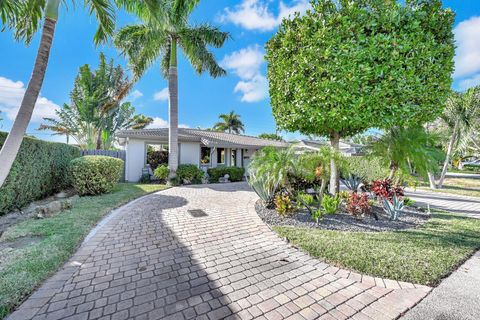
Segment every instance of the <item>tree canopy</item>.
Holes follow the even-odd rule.
[[[222,121],[216,123],[213,128],[216,131],[226,132],[227,130],[230,134],[231,133],[239,134],[245,131],[243,122],[241,121],[240,116],[233,111],[229,112],[231,113],[225,114],[220,114],[218,118]]]
[[[416,125],[435,119],[442,111],[442,106],[450,90],[453,67],[454,45],[453,31],[454,13],[448,9],[443,9],[440,0],[410,0],[402,4],[397,1],[373,0],[317,0],[312,3],[312,9],[303,16],[296,15],[292,20],[284,19],[278,32],[267,44],[268,77],[273,114],[280,128],[305,134],[350,136],[373,127],[387,129],[394,126]]]

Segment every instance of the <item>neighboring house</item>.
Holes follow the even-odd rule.
[[[288,147],[289,143],[273,140],[263,139],[256,137],[196,129],[179,128],[178,138],[179,146],[179,164],[194,164],[205,170],[210,167],[225,166],[234,166],[247,168],[251,157],[255,151],[267,146],[272,146],[282,148]],[[126,161],[125,168],[126,180],[132,182],[138,181],[146,164],[147,145],[168,145],[168,128],[155,129],[127,130],[118,132],[116,135],[121,145],[125,146],[126,152]]]
[[[294,147],[301,150],[310,151],[318,151],[322,147],[331,145],[328,141],[316,140],[302,140],[293,143]],[[340,151],[343,155],[348,156],[352,156],[363,155],[362,150],[364,147],[363,145],[342,141],[340,141],[339,146]]]

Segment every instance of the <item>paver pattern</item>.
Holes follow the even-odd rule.
[[[258,218],[254,210],[254,203],[258,198],[245,183],[224,184],[173,188],[141,198],[121,208],[84,244],[70,261],[17,309],[8,319],[107,319],[111,320],[128,319],[341,319],[396,319],[428,294],[431,288],[384,279],[370,277],[336,268],[311,257],[286,243]],[[208,216],[193,218],[187,210],[202,209]]]

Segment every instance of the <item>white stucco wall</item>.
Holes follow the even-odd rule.
[[[200,162],[200,143],[196,142],[184,142],[180,143],[180,164],[194,164],[198,166]]]
[[[130,138],[127,143],[126,152],[126,180],[129,182],[136,182],[140,179],[145,163],[146,149],[145,151],[146,145],[144,140],[132,139]]]

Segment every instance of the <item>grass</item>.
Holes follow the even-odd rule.
[[[480,197],[480,179],[462,178],[445,178],[444,184],[442,188],[433,190],[429,188],[426,184],[418,188],[420,189],[437,192],[444,193],[477,197]]]
[[[294,244],[313,256],[320,258],[338,267],[345,268],[369,275],[426,285],[434,285],[454,270],[480,247],[480,220],[460,216],[447,213],[437,213],[427,223],[416,229],[393,232],[365,233],[343,232],[314,229],[287,227],[273,227],[279,235],[287,238]]]
[[[113,209],[145,194],[166,188],[162,185],[119,184],[112,193],[93,197],[81,197],[74,204],[72,209],[50,218],[39,220],[28,220],[7,229],[0,240],[12,240],[19,237],[28,236],[39,236],[43,238],[40,242],[30,246],[10,252],[5,260],[0,266],[0,318],[5,317],[29,294],[66,262],[76,250],[84,238],[102,217]]]

